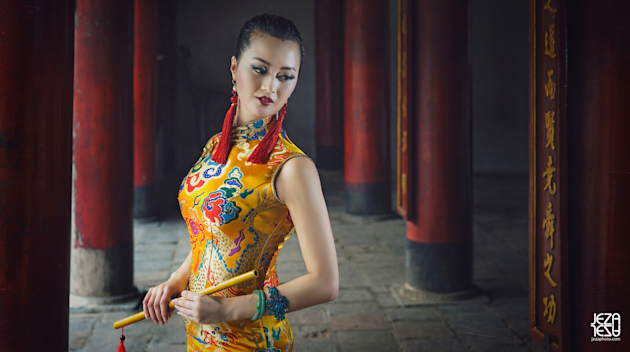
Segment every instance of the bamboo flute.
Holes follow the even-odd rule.
[[[257,270],[252,270],[227,280],[217,285],[210,287],[198,292],[199,294],[208,295],[225,289],[255,278],[259,275]],[[134,323],[146,319],[144,311],[143,311],[115,322],[113,324],[114,329],[118,329],[123,327]],[[174,308],[174,304],[171,300],[169,303],[169,308]],[[179,297],[180,300],[185,298]]]

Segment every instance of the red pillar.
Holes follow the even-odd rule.
[[[344,24],[343,2],[332,0],[320,0],[315,2],[315,48],[316,56],[315,65],[316,77],[315,132],[317,152],[317,164],[319,169],[326,170],[338,170],[343,169],[344,111],[343,101],[344,87],[343,82],[344,70],[344,42],[343,38]]]
[[[74,212],[72,250],[71,293],[77,296],[101,298],[98,302],[106,303],[107,299],[119,300],[136,295],[133,283],[133,253],[132,230],[133,184],[133,37],[134,3],[129,1],[93,0],[77,0],[75,47],[74,144],[75,177],[74,184]]]
[[[409,16],[415,26],[413,30],[414,56],[408,67],[412,67],[415,75],[413,80],[415,105],[414,120],[415,163],[413,187],[415,194],[415,210],[407,224],[407,274],[406,287],[412,291],[417,289],[437,293],[450,293],[461,292],[466,296],[472,288],[472,168],[470,100],[470,83],[468,41],[468,1],[456,0],[432,1],[416,1],[415,8]]]
[[[68,311],[72,149],[72,117],[74,0],[59,1],[1,0],[0,6],[0,351],[19,351],[68,350]]]
[[[567,199],[569,218],[568,222],[570,326],[571,351],[629,351],[630,347],[627,321],[621,326],[622,341],[592,342],[594,313],[620,313],[621,320],[630,318],[630,158],[630,124],[628,116],[630,109],[630,23],[630,2],[605,0],[567,1],[567,150],[568,182]]]
[[[157,60],[159,45],[158,41],[159,27],[159,2],[152,0],[135,0],[134,38],[134,157],[134,218],[147,220],[155,218],[154,197],[155,148],[155,130],[157,86]]]
[[[345,95],[344,99],[345,109],[345,154],[344,167],[345,173],[346,211],[351,214],[366,215],[384,214],[391,211],[390,176],[388,90],[387,38],[388,28],[388,2],[384,0],[348,0],[344,2],[345,44]]]

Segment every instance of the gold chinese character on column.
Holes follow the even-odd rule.
[[[551,324],[555,324],[556,308],[555,298],[553,294],[548,297],[544,297],[543,300],[544,306],[545,304],[545,309],[543,313],[543,316],[547,317],[547,322]]]
[[[555,40],[554,36],[555,30],[554,31],[555,24],[550,24],[549,27],[549,31],[545,32],[545,54],[551,57],[551,58],[555,58],[556,57],[555,48]]]
[[[549,10],[552,14],[556,12],[557,10],[557,8],[553,8],[550,3],[551,3],[551,0],[548,0],[546,4],[544,5],[543,9],[545,10]]]
[[[545,84],[545,88],[546,96],[551,98],[549,99],[553,100],[555,98],[556,84],[552,79],[553,71],[553,69],[551,69],[547,71],[549,81]]]
[[[550,272],[552,267],[554,257],[548,253],[547,252],[547,256],[543,263],[546,270],[545,271],[544,276],[547,277],[547,278],[550,283],[552,287],[556,287],[557,283],[551,278]]]
[[[550,155],[549,154],[548,159],[547,168],[543,174],[541,175],[546,178],[546,182],[545,186],[543,190],[548,190],[551,195],[555,195],[556,191],[556,184],[554,181],[552,185],[552,180],[553,174],[556,170],[556,168],[552,166],[553,164],[552,156]]]
[[[555,221],[555,216],[553,213],[552,207],[552,203],[550,202],[549,201],[545,219],[543,221],[543,228],[545,231],[545,237],[550,240],[550,247],[552,250],[554,246],[553,235],[555,231],[554,225]]]
[[[405,194],[407,193],[406,182],[406,173],[402,173],[401,176],[401,189],[403,194]]]
[[[405,152],[407,149],[407,131],[403,131],[402,142],[401,148],[401,152]]]
[[[554,140],[555,130],[554,125],[555,121],[554,116],[555,118],[555,112],[553,111],[549,111],[545,113],[545,123],[547,135],[547,140],[546,147],[551,147],[552,150],[555,150]]]

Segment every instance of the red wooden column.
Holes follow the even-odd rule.
[[[72,116],[74,0],[57,1],[1,0],[0,6],[0,351],[57,351],[68,350],[68,300],[69,282],[72,150]]]
[[[384,0],[348,0],[344,2],[345,44],[345,92],[344,97],[345,111],[345,154],[344,167],[346,210],[349,214],[366,215],[376,215],[391,212],[389,137],[388,90],[387,40],[388,26],[388,2]]]
[[[319,169],[326,170],[343,170],[344,112],[343,100],[344,88],[343,81],[344,71],[344,42],[343,38],[344,24],[343,2],[332,0],[317,0],[315,4],[315,46],[316,58],[315,62],[316,78],[315,131],[317,154],[317,164]]]
[[[474,293],[472,282],[472,196],[470,90],[470,77],[468,43],[468,1],[456,0],[408,2],[407,21],[413,24],[411,28],[413,51],[406,65],[413,73],[411,92],[407,100],[413,127],[407,140],[415,143],[408,148],[414,148],[412,179],[407,178],[407,188],[415,193],[412,212],[407,215],[407,277],[404,293],[413,297],[419,292],[445,293],[454,294],[453,299],[462,298]]]
[[[132,240],[133,172],[133,45],[134,2],[128,1],[93,0],[77,0],[75,51],[74,156],[76,173],[74,183],[74,210],[72,248],[71,293],[77,296],[99,298],[100,304],[132,297],[137,293],[133,284],[133,244]]]
[[[630,108],[630,20],[630,2],[607,0],[585,0],[581,1],[567,1],[567,143],[568,165],[567,178],[569,269],[570,330],[571,351],[630,351],[630,337],[627,323],[630,312],[630,122],[628,115]],[[610,318],[611,328],[621,328],[621,341],[590,342],[595,335],[592,325],[595,313],[619,313],[620,317],[617,322]],[[594,326],[602,326],[605,315]]]
[[[159,2],[152,0],[135,0],[134,38],[134,157],[134,218],[149,220],[155,218],[154,197],[155,147],[156,100],[157,94],[157,59],[159,47],[158,35],[159,31]]]

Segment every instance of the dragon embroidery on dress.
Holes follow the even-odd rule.
[[[234,167],[229,174],[229,178],[226,179],[221,187],[216,191],[211,193],[204,199],[202,208],[204,216],[215,226],[221,226],[229,223],[232,221],[237,219],[242,209],[236,205],[236,202],[230,199],[234,198],[243,187],[241,180],[243,174],[238,167]]]

